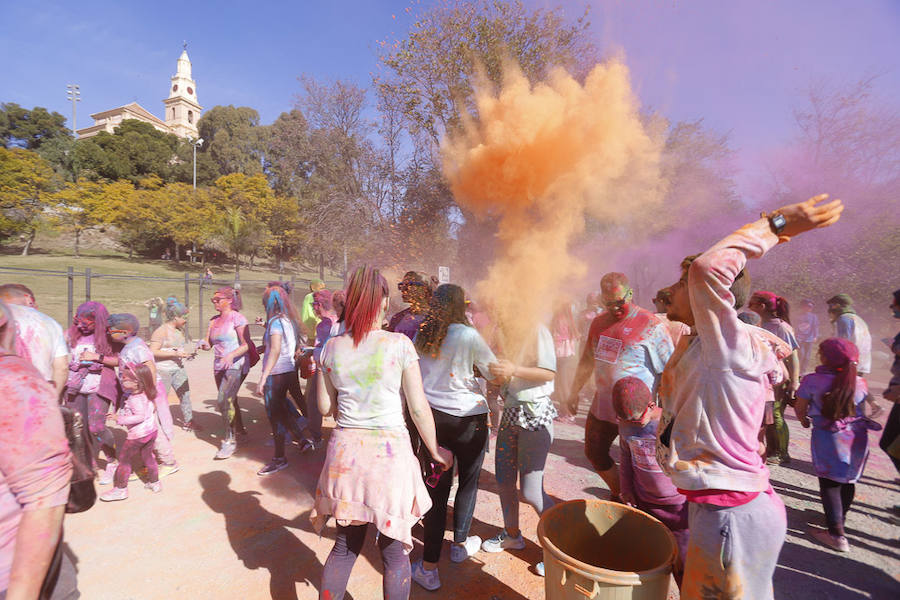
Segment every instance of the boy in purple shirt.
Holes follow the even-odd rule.
[[[620,461],[620,493],[623,501],[657,518],[671,530],[678,546],[678,554],[674,568],[675,579],[680,587],[689,536],[688,523],[688,508],[685,496],[678,492],[671,480],[661,469],[656,458],[656,434],[662,409],[655,405],[650,390],[641,379],[634,377],[623,377],[614,384],[612,392],[613,407],[617,415],[621,454]]]

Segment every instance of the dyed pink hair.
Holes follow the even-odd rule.
[[[831,389],[824,395],[823,400],[822,415],[834,421],[856,414],[854,400],[856,391],[857,365],[859,358],[859,351],[855,344],[848,340],[840,338],[828,338],[819,345],[820,353],[824,368],[836,374]]]
[[[752,296],[756,298],[762,302],[766,310],[785,322],[790,323],[790,319],[789,304],[785,298],[768,291],[755,291]]]
[[[66,332],[67,341],[70,347],[74,348],[82,335],[75,322],[78,317],[92,317],[95,323],[94,334],[94,342],[96,352],[102,355],[112,354],[113,352],[106,334],[109,318],[109,314],[107,308],[101,302],[90,301],[79,305],[73,318],[73,323]]]
[[[240,291],[230,287],[223,287],[216,290],[215,294],[219,294],[231,300],[231,306],[233,310],[239,311],[242,307],[242,303]]]
[[[374,325],[380,311],[383,300],[389,296],[389,288],[386,280],[377,269],[368,266],[364,266],[357,269],[351,277],[346,293],[346,302],[344,308],[344,322],[354,341],[354,346],[358,346],[365,338]]]

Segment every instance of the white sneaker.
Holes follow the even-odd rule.
[[[516,537],[511,537],[504,529],[494,537],[483,542],[480,548],[486,552],[493,553],[500,552],[504,550],[520,550],[525,548],[525,543],[521,533]]]
[[[430,591],[437,591],[441,586],[438,569],[430,570],[425,570],[422,561],[414,561],[411,566],[411,571],[412,579],[423,588]]]
[[[545,577],[545,568],[543,560],[535,565],[535,571],[537,575],[541,577]]]
[[[118,466],[118,461],[108,462],[104,470],[99,473],[98,483],[101,485],[108,485],[113,483],[114,477],[115,472]]]
[[[154,493],[159,493],[161,490],[161,483],[158,481],[154,482],[147,482],[144,487]]]
[[[221,446],[219,450],[215,456],[215,460],[224,460],[229,458],[235,453],[236,449],[236,442],[232,440],[230,441],[223,441]]]
[[[452,543],[450,549],[450,558],[452,562],[459,563],[474,555],[479,549],[482,543],[482,539],[478,536],[470,536],[461,544]]]

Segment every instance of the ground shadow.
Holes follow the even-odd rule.
[[[199,476],[198,480],[203,490],[201,497],[212,510],[224,516],[228,539],[235,553],[248,569],[266,568],[270,574],[270,592],[272,600],[299,600],[296,585],[298,581],[317,590],[320,584],[321,566],[315,553],[299,540],[289,529],[303,529],[302,515],[291,521],[272,513],[263,508],[257,497],[261,492],[254,491],[238,492],[230,488],[231,476],[223,471],[212,471]],[[307,598],[313,595],[311,588],[301,596]]]

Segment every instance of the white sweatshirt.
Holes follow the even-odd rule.
[[[695,325],[690,335],[682,337],[662,376],[659,393],[663,414],[658,430],[657,461],[678,488],[686,490],[718,490],[760,492],[769,489],[769,472],[758,452],[758,434],[767,397],[768,373],[779,370],[779,362],[769,345],[747,325],[738,319],[730,286],[750,258],[758,258],[779,242],[766,219],[761,219],[731,234],[695,260],[688,271],[688,288]]]

